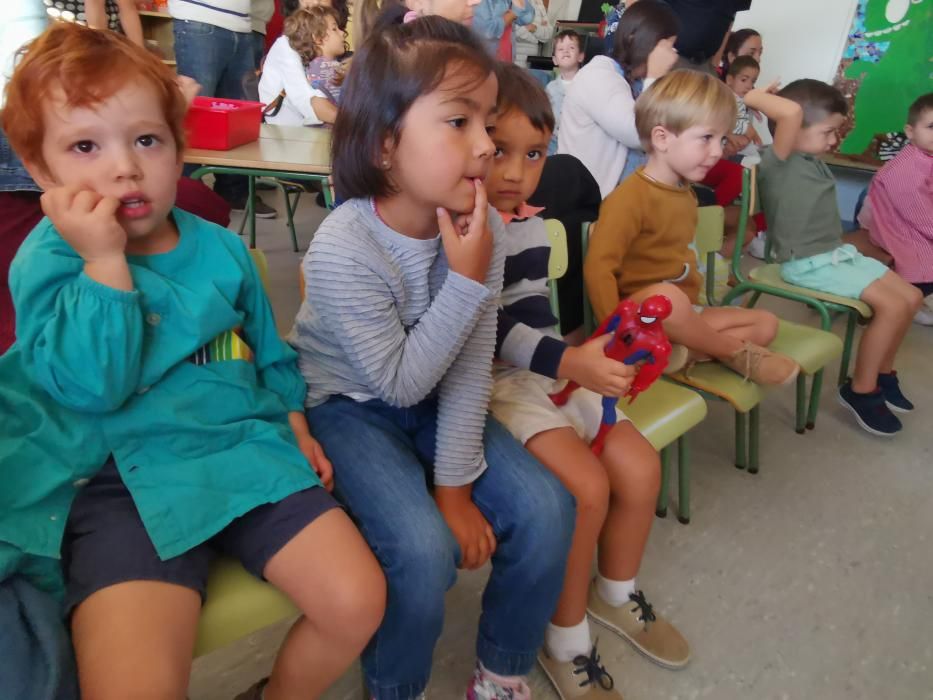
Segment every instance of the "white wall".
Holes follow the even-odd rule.
[[[836,71],[855,12],[858,0],[753,0],[750,10],[738,13],[734,28],[754,28],[762,34],[764,50],[762,61],[762,72],[757,85],[766,87],[773,79],[780,78],[783,84],[805,77],[831,82]]]

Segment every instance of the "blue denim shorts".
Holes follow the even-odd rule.
[[[239,560],[250,573],[260,579],[269,560],[307,525],[338,504],[324,488],[316,487],[297,492],[275,503],[261,505],[235,520],[208,541],[180,555],[167,560],[160,559],[147,533],[130,494],[123,482],[113,461],[109,460],[99,473],[79,492],[70,512],[62,548],[62,562],[66,580],[65,611],[67,615],[94,592],[118,583],[144,580],[171,583],[195,590],[204,600],[210,563],[218,552]]]
[[[854,299],[859,299],[866,288],[889,271],[888,267],[876,259],[864,256],[851,244],[845,244],[829,252],[783,263],[781,267],[781,277],[788,283],[827,293]]]

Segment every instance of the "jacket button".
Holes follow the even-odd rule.
[[[146,321],[149,325],[153,326],[157,326],[161,321],[161,317],[158,313],[149,313],[146,317]]]

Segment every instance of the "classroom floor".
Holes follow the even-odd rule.
[[[668,671],[654,665],[605,630],[595,628],[604,662],[627,700],[712,700],[835,699],[933,700],[933,440],[930,429],[933,406],[933,373],[930,366],[933,328],[912,326],[901,353],[899,372],[918,411],[904,417],[905,429],[894,441],[875,438],[857,428],[837,400],[829,380],[815,431],[799,437],[793,430],[794,389],[775,390],[762,405],[760,474],[752,475],[735,469],[732,462],[733,414],[724,405],[711,403],[707,420],[692,433],[692,524],[683,527],[672,515],[656,521],[638,582],[654,605],[683,631],[693,646],[693,661],[683,672]],[[448,596],[448,619],[437,649],[428,700],[461,699],[471,667],[481,592],[488,570],[463,574]],[[227,700],[270,671],[273,655],[288,626],[285,622],[194,662],[190,700]],[[259,222],[259,245],[269,257],[272,301],[282,333],[288,330],[299,305],[297,264],[324,212],[305,196],[298,211],[301,253],[292,253],[284,219]],[[325,696],[327,700],[358,700],[361,696],[357,665]],[[816,323],[802,308],[763,298],[762,304],[788,319]],[[537,700],[557,698],[543,674],[536,668],[529,679]]]

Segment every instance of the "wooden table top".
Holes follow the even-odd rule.
[[[331,174],[330,155],[331,133],[329,129],[298,126],[282,126],[262,124],[258,140],[227,151],[196,149],[185,149],[184,161],[191,164],[238,167],[262,170],[273,170],[312,174]]]
[[[836,153],[829,153],[821,156],[822,160],[831,166],[874,172],[878,171],[885,163]]]

